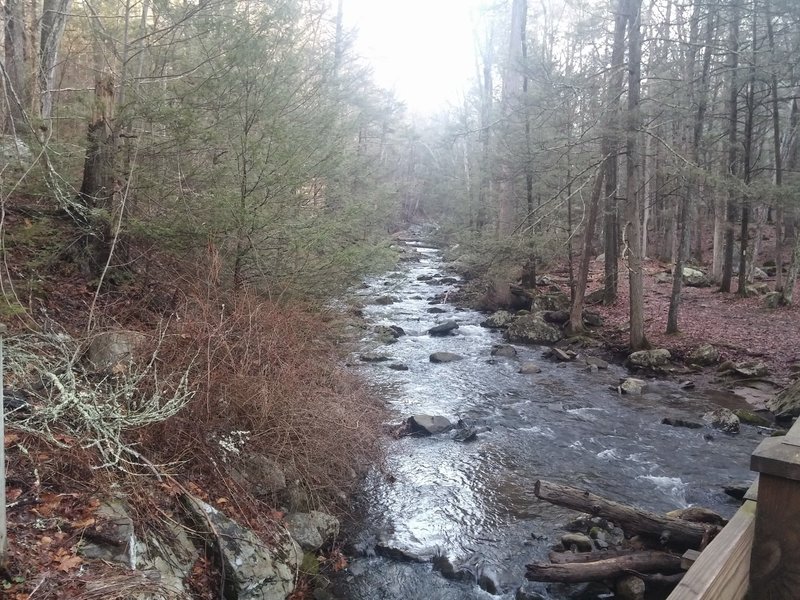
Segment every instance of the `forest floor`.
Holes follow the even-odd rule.
[[[720,293],[717,286],[705,287],[683,287],[679,319],[679,334],[669,335],[665,333],[671,290],[671,283],[657,283],[656,274],[667,272],[668,266],[658,260],[648,259],[644,266],[644,305],[646,337],[652,347],[669,349],[674,359],[681,360],[692,350],[702,344],[709,343],[719,348],[723,360],[764,362],[769,368],[772,379],[779,383],[787,383],[793,366],[800,362],[800,305],[770,309],[765,306],[764,296],[741,298],[736,294],[736,281],[733,285],[733,293]],[[628,345],[629,295],[627,272],[621,267],[618,300],[610,306],[591,306],[604,317],[605,323],[600,335],[612,351],[623,351]],[[604,264],[593,260],[588,288],[590,292],[602,286]],[[774,288],[774,277],[763,281]],[[800,298],[800,284],[797,285],[794,298]]]

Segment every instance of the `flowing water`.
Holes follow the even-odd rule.
[[[366,300],[389,294],[397,300],[388,306],[370,304],[364,311],[370,325],[398,325],[407,332],[393,344],[373,348],[392,360],[363,366],[361,371],[384,392],[398,421],[416,413],[444,416],[488,428],[471,443],[458,443],[447,433],[423,438],[410,436],[388,441],[386,464],[366,479],[358,499],[360,519],[349,534],[359,554],[334,587],[338,597],[356,600],[448,600],[480,598],[512,598],[524,580],[525,564],[543,560],[564,531],[564,525],[577,514],[537,500],[532,489],[539,478],[580,486],[618,501],[661,512],[697,504],[730,516],[738,504],[723,493],[723,485],[749,479],[749,456],[761,437],[758,431],[746,426],[737,437],[706,429],[683,429],[660,424],[663,416],[697,421],[711,402],[705,395],[679,389],[678,383],[652,380],[643,396],[621,396],[611,389],[628,372],[620,366],[589,373],[581,361],[558,364],[542,356],[544,347],[516,345],[517,359],[491,357],[492,346],[503,342],[501,333],[480,327],[485,315],[440,303],[434,297],[454,287],[438,282],[445,273],[439,250],[409,241],[419,259],[369,284],[361,292]],[[446,557],[454,567],[472,574],[463,581],[452,581],[433,568],[434,557]],[[567,598],[576,590],[557,585],[526,584],[545,598]],[[454,318],[460,326],[452,337],[432,337],[426,333],[430,326]],[[465,359],[445,364],[431,364],[429,354],[438,351],[455,352]],[[517,373],[521,362],[535,362],[542,372],[531,376]],[[432,282],[418,280],[419,276],[439,276]],[[402,362],[407,372],[389,368]],[[434,306],[446,312],[439,314],[427,312]]]

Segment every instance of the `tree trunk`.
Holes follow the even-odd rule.
[[[731,0],[731,15],[728,46],[728,61],[727,68],[729,75],[728,102],[728,154],[726,170],[729,180],[727,213],[725,227],[725,242],[720,292],[730,292],[733,272],[734,244],[734,229],[737,215],[736,204],[735,180],[738,170],[737,162],[738,156],[738,94],[737,75],[739,52],[739,4],[737,0]]]
[[[641,194],[640,175],[640,160],[638,142],[642,119],[640,111],[641,61],[640,14],[642,0],[627,0],[627,14],[630,31],[629,36],[627,140],[626,146],[627,156],[627,201],[626,212],[627,222],[628,266],[630,297],[630,348],[635,351],[644,348],[648,345],[644,332],[644,297],[641,240],[640,199]]]
[[[599,210],[599,201],[604,177],[602,166],[595,176],[584,233],[584,239],[581,257],[575,287],[574,297],[571,306],[568,329],[569,335],[574,335],[584,330],[582,316],[591,258],[591,246]]]
[[[604,251],[605,255],[604,304],[611,304],[616,300],[618,287],[619,237],[617,176],[619,147],[619,100],[623,90],[624,70],[625,34],[627,22],[624,8],[626,0],[619,0],[616,12],[609,81],[608,82],[606,107],[609,120],[606,133],[601,144],[605,160],[604,240]]]
[[[9,112],[3,125],[5,132],[15,134],[28,128],[24,125],[25,111],[28,107],[30,94],[26,51],[27,46],[26,42],[25,21],[22,0],[6,0],[4,7],[4,40],[5,68],[7,79],[4,84]]]
[[[775,255],[776,275],[775,290],[779,292],[783,290],[783,234],[784,212],[783,200],[780,193],[782,185],[782,153],[777,65],[773,27],[770,3],[766,0],[766,19],[768,38],[772,67],[770,82],[770,89],[772,113],[774,166],[774,183],[778,191],[778,199],[776,203],[775,236]]]
[[[58,52],[71,5],[71,0],[44,0],[41,24],[39,55],[39,67],[38,74],[40,97],[40,116],[48,125],[52,115],[53,101],[53,90],[55,83],[55,78]]]
[[[664,540],[675,547],[682,549],[700,549],[720,528],[714,525],[686,521],[631,507],[605,498],[576,487],[539,480],[533,485],[536,497],[552,504],[608,519],[619,525],[629,536],[638,534]]]
[[[757,25],[756,12],[754,9],[752,17],[752,31],[751,42],[752,48],[749,80],[746,101],[746,113],[744,134],[743,177],[745,185],[749,186],[751,182],[753,166],[754,123],[756,107],[755,102],[755,93],[757,69]],[[751,209],[748,194],[744,194],[741,203],[741,219],[739,269],[737,294],[741,297],[747,297],[749,230],[750,213]]]

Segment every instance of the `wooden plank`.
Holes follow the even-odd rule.
[[[797,421],[788,431],[785,436],[778,437],[784,444],[796,446],[800,446],[800,421]]]
[[[681,568],[687,571],[691,567],[700,555],[699,551],[690,549],[685,551],[681,558]]]
[[[734,516],[728,524],[700,555],[667,600],[742,600],[747,593],[749,581],[751,549],[754,536],[756,503],[748,500]]]
[[[757,475],[753,483],[745,494],[744,499],[747,500],[757,501],[759,480],[758,475]]]
[[[800,481],[800,446],[783,443],[782,438],[767,438],[762,441],[751,456],[751,470],[758,472],[796,481]]]
[[[755,537],[751,554],[750,577],[752,590],[749,598],[756,600],[795,600],[799,597],[797,583],[800,579],[800,563],[797,558],[800,554],[800,482],[763,473],[760,476],[758,510],[755,525]]]

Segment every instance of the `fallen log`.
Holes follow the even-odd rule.
[[[592,562],[555,564],[551,563],[531,564],[526,566],[526,579],[539,582],[549,582],[578,583],[613,579],[633,572],[637,574],[643,572],[667,574],[677,573],[681,571],[681,556],[659,551],[642,551],[636,553]]]
[[[559,552],[553,551],[549,553],[550,562],[558,564],[581,563],[591,562],[635,554],[642,551],[636,550],[599,550],[601,551],[581,552]]]
[[[608,519],[620,526],[628,535],[641,534],[659,538],[661,542],[672,547],[701,549],[711,541],[720,528],[714,525],[691,522],[664,516],[651,512],[638,509],[609,500],[581,489],[538,479],[533,490],[538,498],[553,504]]]

